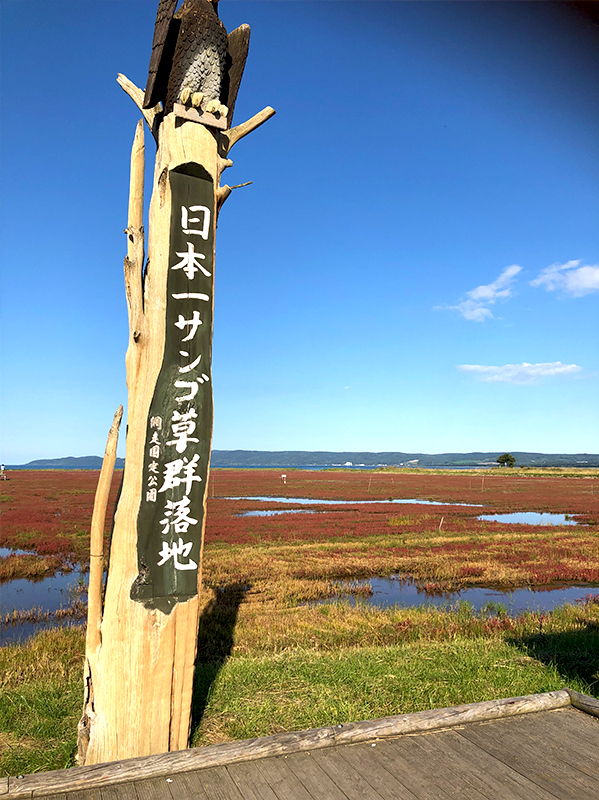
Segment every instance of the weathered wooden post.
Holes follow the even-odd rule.
[[[148,257],[144,268],[143,190],[144,158],[143,122],[138,123],[132,151],[125,279],[130,332],[127,354],[128,426],[123,484],[115,514],[104,600],[101,600],[102,551],[101,536],[120,417],[113,423],[94,510],[88,629],[86,648],[84,711],[79,726],[79,763],[87,764],[182,749],[188,747],[192,686],[197,640],[205,510],[212,431],[211,353],[216,218],[232,187],[219,185],[231,146],[276,113],[269,107],[235,129],[230,127],[236,97],[248,50],[250,29],[246,24],[227,35],[210,0],[187,0],[175,15],[177,0],[160,0],[146,94],[120,74],[117,80],[140,109],[157,143],[148,235]]]

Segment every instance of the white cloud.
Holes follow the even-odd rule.
[[[556,362],[532,364],[525,362],[521,364],[508,364],[501,366],[467,365],[457,365],[459,370],[475,374],[482,382],[501,382],[524,385],[537,383],[544,378],[570,375],[581,371],[581,367],[575,364],[563,364],[558,361]]]
[[[574,297],[580,297],[595,291],[599,291],[599,264],[580,266],[581,260],[573,260],[563,264],[555,263],[544,269],[534,280],[530,281],[530,285],[534,287],[543,286],[548,291],[559,290]]]
[[[495,281],[489,284],[479,286],[466,293],[466,299],[454,306],[448,306],[449,309],[458,311],[464,318],[473,321],[480,322],[494,317],[489,307],[499,299],[504,299],[512,296],[512,285],[517,275],[523,268],[515,264],[505,268]]]

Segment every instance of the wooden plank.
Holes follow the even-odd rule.
[[[567,689],[571,702],[572,706],[586,713],[595,717],[599,717],[599,700],[595,698],[580,693],[570,689]]]
[[[416,796],[381,764],[373,760],[373,755],[367,744],[359,744],[336,748],[326,752],[338,755],[345,763],[347,770],[354,770],[376,790],[384,800],[413,800]]]
[[[570,768],[565,771],[550,758],[543,758],[542,736],[535,742],[531,742],[530,738],[518,729],[518,725],[492,724],[481,723],[459,729],[458,734],[484,749],[494,757],[516,770],[529,779],[562,800],[578,800],[597,797],[597,784],[574,768]]]
[[[373,760],[373,771],[383,767],[413,794],[421,800],[447,800],[444,794],[435,783],[429,780],[424,782],[420,774],[420,764],[415,771],[413,760],[405,757],[398,748],[388,749],[381,745],[386,744],[402,743],[407,737],[400,737],[399,739],[377,743],[370,751],[370,756]],[[364,753],[373,745],[360,745]]]
[[[538,719],[524,719],[518,720],[517,730],[529,735],[533,745],[539,749],[540,754],[557,762],[562,762],[586,774],[597,782],[597,793],[599,798],[599,720],[573,709],[565,709],[540,715]]]
[[[507,765],[497,760],[484,750],[458,735],[455,730],[429,734],[426,737],[433,739],[436,747],[447,754],[449,761],[453,764],[455,769],[466,775],[470,779],[474,774],[480,791],[492,798],[508,798],[512,800],[553,800],[554,796],[538,786]]]
[[[60,793],[56,794],[40,796],[37,796],[36,799],[39,798],[39,800],[69,800],[69,795],[65,793]]]
[[[127,787],[129,789],[134,787],[138,800],[164,800],[169,797],[169,785],[166,778],[161,777],[147,780],[137,781]],[[120,794],[116,796],[120,799]]]
[[[366,785],[358,790],[348,793],[346,789],[335,770],[323,769],[321,760],[309,753],[299,753],[287,757],[286,761],[287,765],[312,796],[321,800],[347,800],[356,797],[375,800],[381,800],[380,795],[373,792],[370,786]],[[370,789],[371,794],[365,791]],[[344,790],[340,790],[342,785]]]
[[[550,712],[542,715],[543,725],[558,730],[567,730],[569,739],[588,744],[595,749],[599,747],[599,719],[573,708]],[[526,722],[523,718],[522,723]]]
[[[442,797],[446,800],[462,800],[465,796],[472,800],[489,800],[485,796],[466,783],[462,777],[454,771],[453,762],[433,748],[423,748],[420,743],[422,736],[411,736],[383,742],[376,746],[376,758],[384,761],[386,768],[393,774],[401,775],[401,781],[405,781],[405,771],[408,769],[411,783],[409,788],[419,796]]]
[[[66,796],[67,800],[101,800],[101,788],[97,788],[90,791],[82,790],[67,793]]]
[[[192,107],[187,107],[181,104],[175,103],[173,106],[173,111],[176,117],[182,118],[188,120],[221,130],[227,129],[228,125],[228,121],[226,117],[217,117],[211,113]]]
[[[126,783],[113,786],[102,787],[101,796],[102,800],[138,800],[138,796],[135,787],[134,783]]]
[[[197,777],[201,785],[204,792],[210,800],[244,800],[243,795],[232,778],[224,767],[218,767],[207,770],[199,771]]]
[[[318,796],[312,795],[296,777],[292,771],[287,765],[287,760],[292,757],[279,756],[272,758],[267,758],[259,762],[259,768],[267,782],[274,791],[279,800],[320,800]]]
[[[313,753],[309,755],[335,783],[350,800],[358,799],[363,800],[382,800],[383,796],[374,788],[369,780],[357,770],[349,760],[342,757],[341,752],[346,748],[342,747]]]
[[[279,800],[276,794],[264,777],[260,765],[261,761],[250,761],[230,765],[226,767],[227,771],[238,787],[245,800]]]
[[[211,800],[202,788],[201,783],[200,774],[196,772],[194,773],[189,773],[173,774],[167,779],[170,795],[165,795],[165,800],[170,796],[175,800]],[[120,796],[116,795],[115,800],[120,800]],[[120,786],[115,788],[119,790]]]
[[[599,763],[599,723],[592,717],[588,717],[581,712],[565,709],[562,711],[552,712],[527,719],[513,720],[512,728],[521,736],[526,737],[530,747],[538,751],[540,757],[551,759],[557,762],[565,762],[574,768],[585,772],[593,762]],[[587,774],[599,781],[599,770],[595,768]]]

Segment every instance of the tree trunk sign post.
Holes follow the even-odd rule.
[[[227,36],[212,0],[186,0],[178,12],[176,0],[160,0],[146,93],[119,74],[118,82],[140,109],[157,143],[147,242],[148,256],[144,269],[145,236],[143,222],[144,122],[138,122],[132,150],[125,278],[130,334],[126,360],[129,401],[125,469],[114,519],[106,584],[103,594],[103,530],[122,409],[118,410],[111,428],[95,500],[91,534],[89,604],[84,681],[84,707],[78,730],[79,764],[91,764],[182,749],[188,747],[193,676],[197,644],[205,511],[212,429],[211,355],[216,221],[219,210],[232,188],[219,182],[224,169],[233,163],[226,157],[234,144],[276,113],[268,107],[243,124],[231,128],[233,110],[249,47],[249,26],[243,25]]]

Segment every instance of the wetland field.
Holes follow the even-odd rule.
[[[519,470],[461,471],[214,469],[210,475],[204,560],[204,584],[193,709],[192,744],[199,745],[469,702],[569,687],[599,697],[599,471]],[[2,484],[0,558],[1,647],[0,652],[0,774],[13,774],[72,766],[82,697],[83,631],[91,513],[98,471],[18,471]],[[111,497],[114,504],[122,473],[115,472]],[[108,554],[109,524],[104,545]]]

